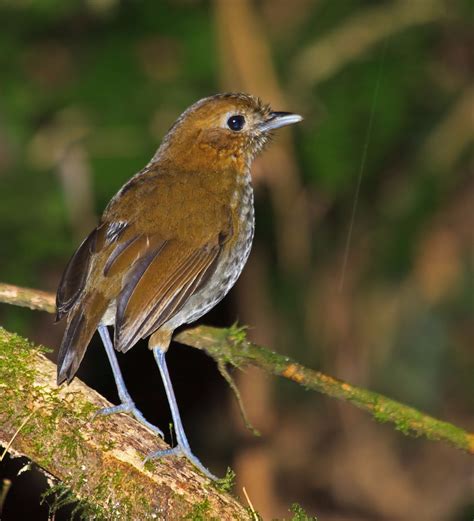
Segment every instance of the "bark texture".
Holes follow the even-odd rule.
[[[17,335],[0,328],[0,443],[13,454],[26,456],[66,485],[81,502],[87,519],[230,519],[249,519],[248,512],[232,496],[224,492],[194,469],[184,458],[168,457],[143,465],[144,455],[161,448],[167,448],[166,444],[132,418],[124,414],[119,414],[93,419],[96,409],[112,404],[76,378],[71,385],[58,388],[56,384],[56,366],[43,355],[42,350]]]

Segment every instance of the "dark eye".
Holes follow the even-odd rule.
[[[232,115],[227,121],[227,126],[233,131],[241,131],[245,124],[245,117],[241,115]]]

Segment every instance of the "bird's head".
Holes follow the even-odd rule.
[[[274,129],[298,122],[303,119],[300,115],[287,112],[275,112],[258,98],[242,93],[220,94],[200,100],[187,109],[178,119],[166,135],[161,146],[156,155],[157,159],[165,154],[179,154],[181,159],[187,158],[193,162],[196,157],[217,158],[226,162],[234,160],[244,161],[247,166],[262,149]]]

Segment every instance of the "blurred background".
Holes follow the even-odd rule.
[[[200,322],[211,325],[246,324],[250,339],[339,378],[382,393],[474,432],[473,269],[474,175],[474,6],[470,0],[264,0],[168,1],[71,0],[0,0],[0,281],[54,291],[67,260],[120,186],[150,159],[167,129],[184,109],[199,98],[223,91],[246,91],[261,97],[276,109],[303,113],[304,123],[281,132],[253,168],[257,225],[253,252],[242,277],[227,298]],[[263,435],[257,439],[243,425],[232,394],[211,359],[196,350],[173,343],[168,359],[188,436],[196,453],[215,474],[224,475],[228,465],[237,472],[235,493],[242,497],[242,486],[264,519],[291,517],[287,509],[296,501],[321,520],[472,520],[474,516],[474,467],[472,458],[446,445],[407,437],[352,407],[254,370],[234,371],[250,418]],[[166,429],[170,420],[159,376],[144,342],[120,359],[131,394],[148,419]],[[36,469],[17,475],[26,461],[6,459],[0,466],[0,477],[13,481],[3,508],[3,519],[48,519],[48,506],[40,498],[49,485]],[[57,350],[63,330],[48,314],[0,305],[1,325]],[[94,338],[78,375],[113,402],[117,400],[112,375],[99,340]],[[55,519],[67,519],[71,510],[62,509]]]

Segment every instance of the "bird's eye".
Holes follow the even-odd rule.
[[[241,115],[232,115],[227,121],[227,126],[233,131],[241,131],[245,124],[245,117]]]

